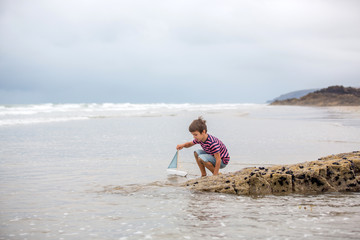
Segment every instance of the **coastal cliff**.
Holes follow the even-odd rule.
[[[356,88],[348,87],[346,88],[342,86],[332,86],[327,88],[316,91],[308,94],[300,98],[294,98],[282,100],[278,100],[271,103],[271,105],[289,105],[312,106],[360,106],[360,89]]]
[[[247,168],[237,172],[214,176],[210,176],[187,181],[184,185],[191,189],[201,191],[215,192],[242,195],[259,195],[280,194],[301,193],[299,194],[333,192],[360,192],[360,151],[355,151],[351,153],[344,153],[320,158],[315,161],[307,162],[291,165],[282,165],[269,167]]]

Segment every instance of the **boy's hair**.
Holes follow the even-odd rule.
[[[205,133],[207,133],[207,129],[206,122],[202,117],[201,115],[200,117],[192,122],[189,127],[189,131],[192,132],[199,131],[197,132],[202,133],[205,129]]]

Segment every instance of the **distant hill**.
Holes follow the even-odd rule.
[[[330,87],[306,94],[306,95],[299,98],[294,98],[282,100],[277,100],[271,103],[271,105],[292,105],[315,106],[360,106],[360,88],[356,88],[339,86],[330,86]]]
[[[279,96],[279,97],[276,98],[267,102],[267,103],[271,103],[276,101],[280,101],[295,98],[300,98],[308,94],[316,91],[320,89],[308,89],[306,90],[302,90],[290,92]]]

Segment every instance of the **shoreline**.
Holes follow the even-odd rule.
[[[282,105],[278,104],[278,105],[267,104],[267,106],[274,107],[307,107],[314,108],[327,109],[325,108],[332,109],[336,109],[349,112],[360,112],[360,106],[346,106],[342,105],[334,106],[330,106],[312,105]]]

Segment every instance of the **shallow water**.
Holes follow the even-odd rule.
[[[253,197],[193,192],[179,186],[186,178],[167,176],[165,170],[173,156],[176,144],[191,140],[191,136],[187,131],[188,124],[200,114],[208,121],[209,132],[220,138],[228,147],[232,158],[229,166],[223,172],[235,171],[247,166],[286,164],[315,160],[319,157],[337,153],[358,150],[360,131],[360,114],[359,109],[325,108],[273,107],[261,105],[113,105],[105,105],[45,105],[0,107],[0,239],[227,239],[292,239],[305,238],[328,239],[358,239],[360,232],[358,225],[360,221],[360,193],[337,193],[317,195],[298,195]],[[189,178],[197,177],[199,173],[192,156],[193,148],[180,151],[181,167],[190,173]]]

